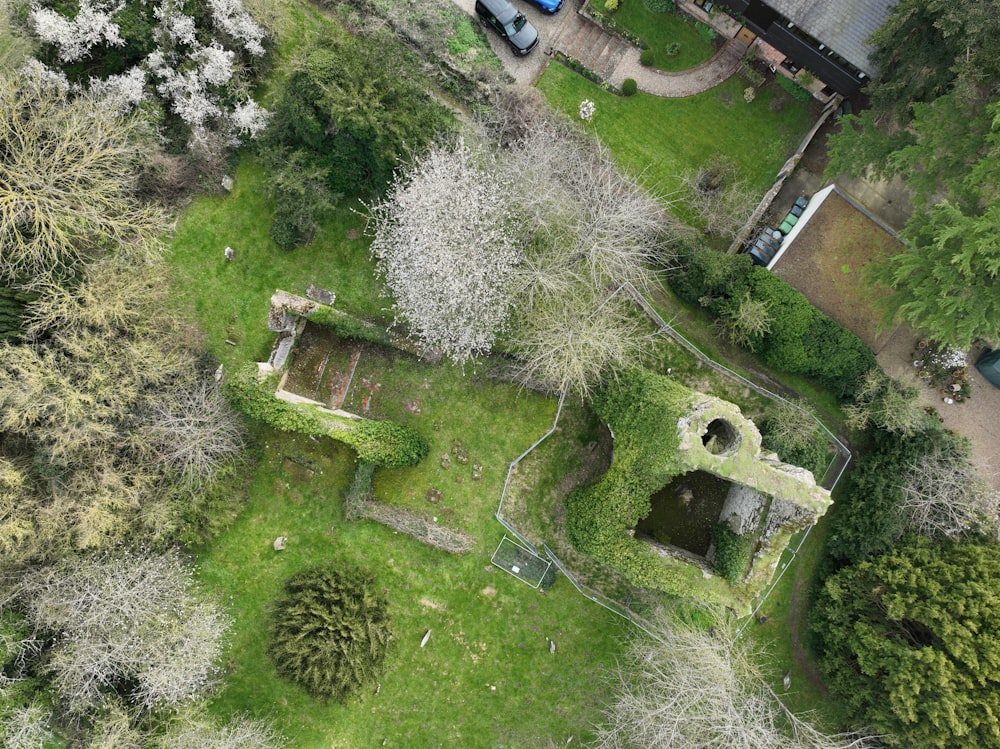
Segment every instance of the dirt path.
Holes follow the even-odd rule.
[[[792,590],[789,602],[789,631],[794,661],[798,667],[810,682],[826,696],[830,695],[829,691],[817,669],[813,665],[806,653],[802,641],[801,625],[805,619],[808,580],[805,579],[805,565],[800,564],[796,566]]]

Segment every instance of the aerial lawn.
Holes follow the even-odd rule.
[[[537,591],[490,564],[489,555],[504,533],[490,515],[496,501],[496,481],[484,479],[475,508],[483,517],[475,551],[454,557],[369,521],[343,522],[340,497],[349,482],[354,462],[353,452],[335,442],[263,431],[247,509],[221,537],[197,554],[201,579],[222,599],[235,622],[226,678],[211,708],[222,720],[240,711],[271,719],[297,749],[380,747],[541,747],[548,741],[586,740],[604,698],[601,674],[621,652],[626,623],[580,595],[562,578],[549,591]],[[319,702],[297,686],[278,677],[266,650],[270,608],[286,578],[305,566],[351,560],[371,570],[388,596],[394,636],[380,687],[343,705]],[[271,547],[276,536],[287,536],[287,547],[279,552]],[[432,630],[425,648],[419,646],[427,630]],[[547,638],[556,643],[554,654]]]
[[[209,349],[226,365],[267,358],[274,335],[266,329],[270,297],[278,287],[303,296],[309,283],[337,293],[337,306],[373,320],[385,317],[386,299],[381,298],[368,250],[369,240],[362,236],[365,221],[356,202],[347,202],[324,221],[312,243],[286,252],[276,246],[268,235],[273,208],[264,194],[265,171],[252,156],[244,155],[235,172],[235,186],[230,194],[200,197],[187,207],[178,222],[170,248],[171,284],[178,308],[191,311]],[[223,251],[228,245],[236,251],[232,262],[227,262]]]
[[[778,87],[771,85],[759,89],[750,105],[744,101],[745,82],[736,76],[704,94],[681,99],[665,99],[640,92],[631,97],[616,96],[560,64],[551,64],[541,78],[537,86],[556,108],[577,119],[580,101],[588,99],[596,104],[596,114],[587,125],[612,151],[620,164],[633,173],[639,175],[654,193],[668,198],[679,188],[681,175],[714,163],[732,165],[740,176],[763,193],[772,184],[777,173],[811,126],[813,119],[810,107],[794,100]],[[772,102],[776,99],[783,101],[779,111],[773,111]]]
[[[643,0],[624,0],[613,16],[616,23],[646,42],[653,58],[651,67],[666,71],[679,71],[694,67],[710,59],[716,50],[699,32],[690,16],[676,11],[656,12]]]

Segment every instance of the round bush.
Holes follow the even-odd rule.
[[[640,63],[644,66],[648,67],[653,65],[654,59],[654,55],[653,51],[649,49],[646,49],[641,52],[640,57]]]
[[[676,56],[680,53],[681,47],[680,43],[676,42],[672,42],[665,47],[665,54],[671,57]]]
[[[628,78],[623,81],[622,88],[622,92],[624,96],[630,96],[634,95],[637,91],[637,83],[634,79]]]
[[[284,593],[275,606],[271,625],[269,652],[279,674],[301,685],[316,697],[342,702],[362,688],[373,686],[382,672],[390,634],[386,599],[377,589],[372,574],[351,564],[338,563],[305,569],[292,577],[285,584]]]

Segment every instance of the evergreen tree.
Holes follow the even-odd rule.
[[[926,539],[917,539],[873,561],[843,569],[826,581],[813,610],[812,627],[821,645],[821,662],[830,689],[852,709],[857,720],[886,735],[886,744],[914,749],[954,749],[1000,747],[1000,641],[995,634],[1000,630],[1000,555],[995,545],[946,542],[938,546]]]
[[[382,671],[388,644],[391,637],[386,599],[378,589],[372,575],[355,565],[339,564],[305,569],[289,579],[273,613],[269,651],[279,674],[300,684],[314,696],[342,703],[363,687],[374,685]]]

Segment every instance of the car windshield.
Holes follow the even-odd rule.
[[[518,13],[507,26],[506,29],[508,35],[512,35],[522,30],[527,21],[523,14]]]

